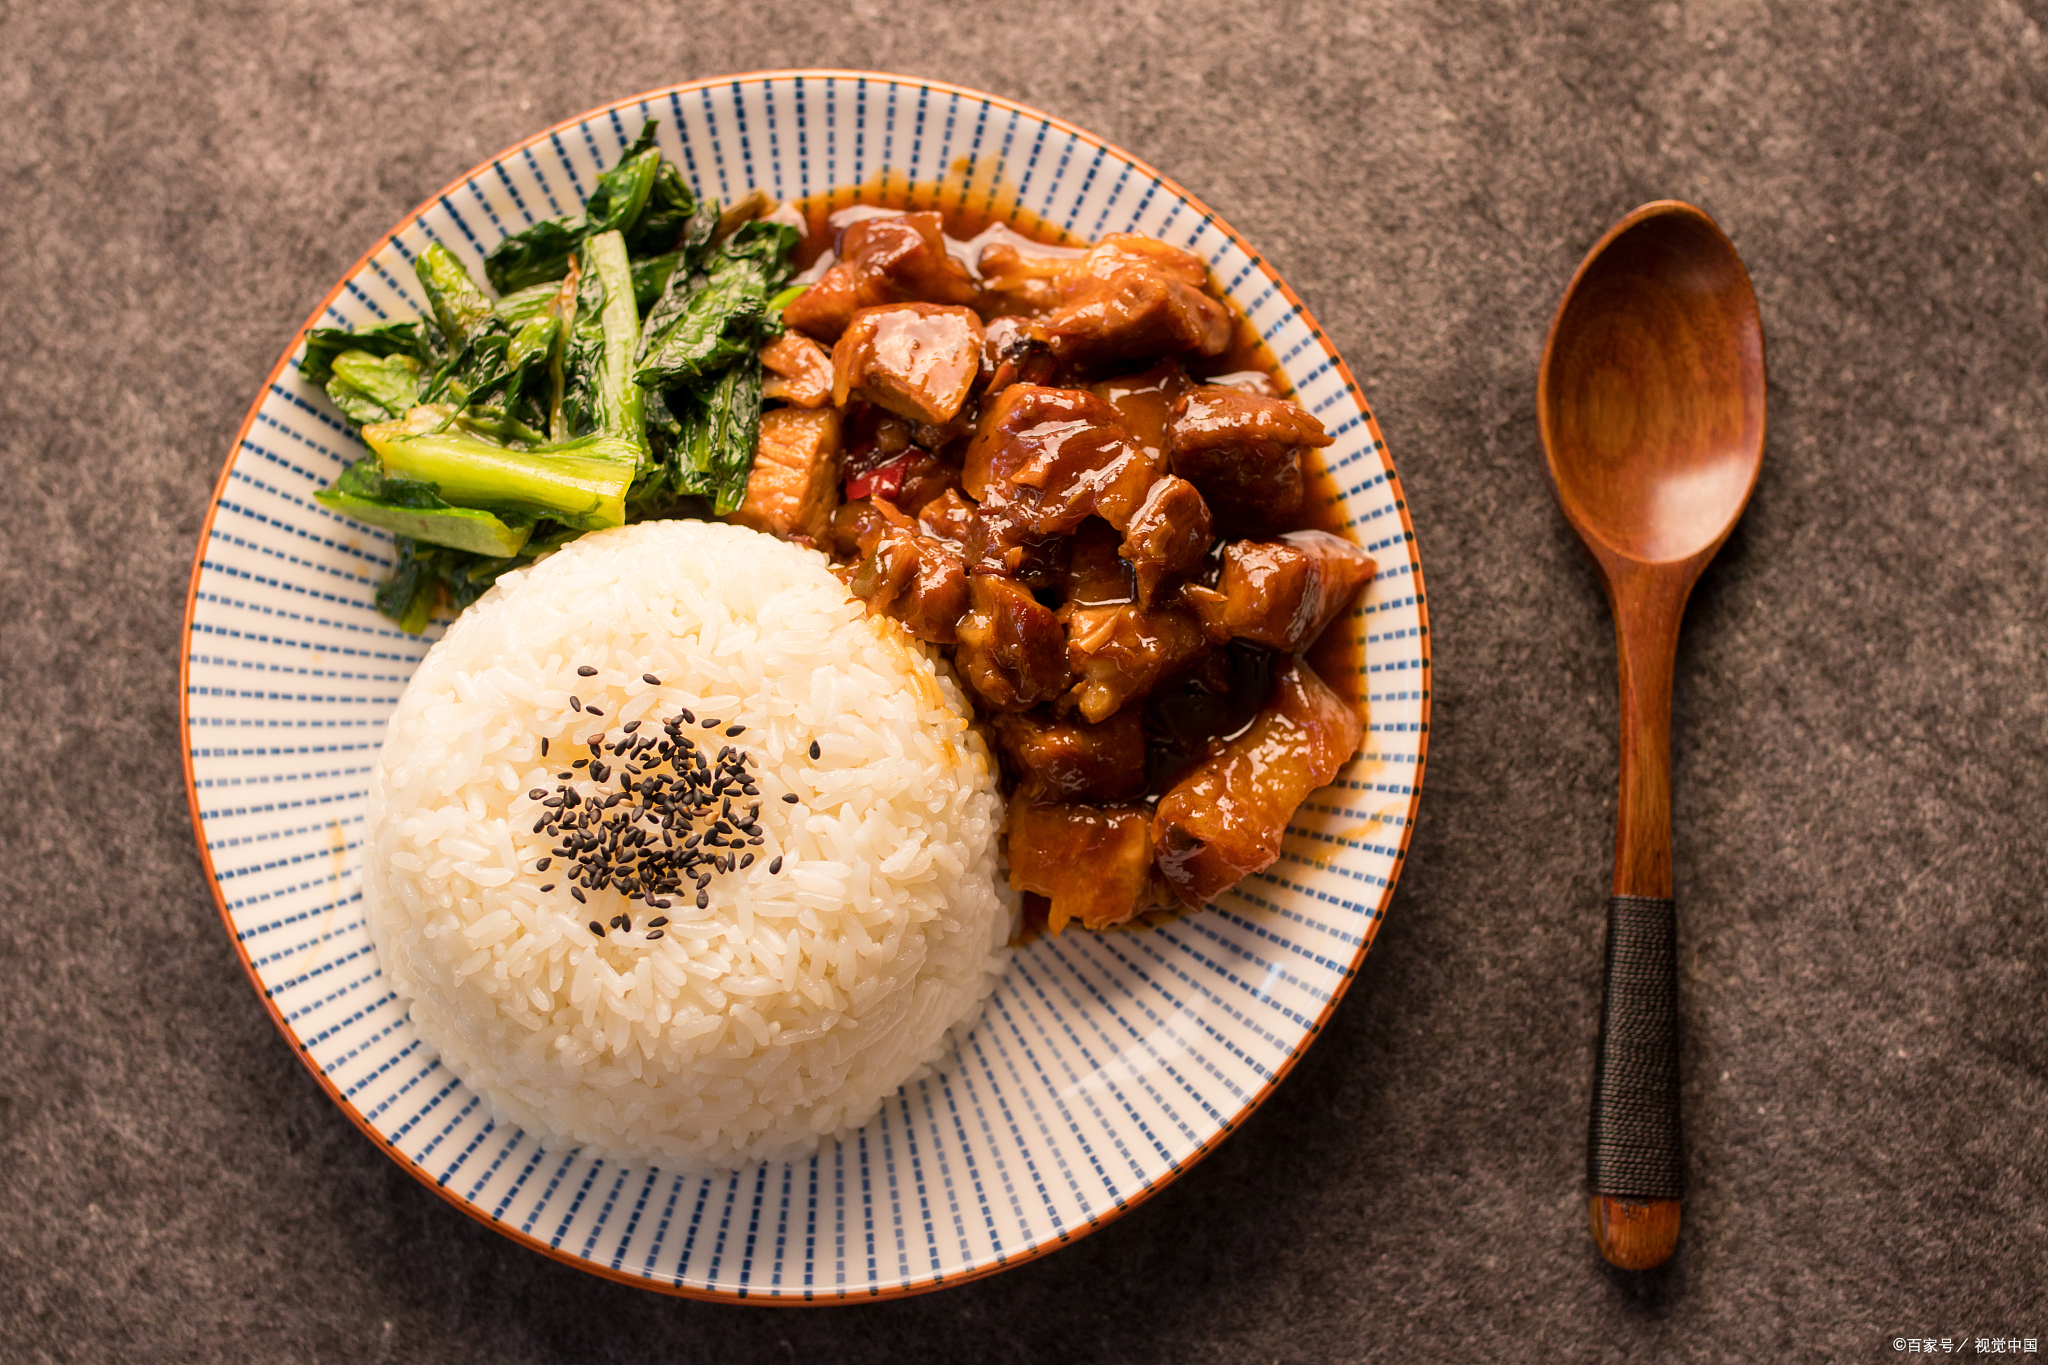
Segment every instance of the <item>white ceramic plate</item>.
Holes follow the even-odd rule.
[[[1089,239],[1114,230],[1147,232],[1196,251],[1266,339],[1298,397],[1337,439],[1326,452],[1350,527],[1381,567],[1361,608],[1333,627],[1363,634],[1371,721],[1362,753],[1299,811],[1279,862],[1202,912],[1143,932],[1043,939],[1020,953],[980,1026],[936,1075],[905,1088],[866,1129],[809,1159],[707,1178],[556,1153],[499,1124],[418,1039],[384,983],[360,913],[360,852],[367,777],[400,690],[427,647],[375,613],[371,587],[389,568],[388,538],[326,511],[310,497],[362,452],[348,428],[296,371],[297,340],[267,380],[227,459],[199,547],[188,602],[182,702],[196,833],[229,931],[267,1008],[332,1099],[392,1157],[454,1204],[522,1243],[602,1275],[675,1293],[735,1300],[865,1298],[913,1293],[989,1273],[1084,1235],[1180,1174],[1247,1116],[1311,1041],[1361,962],[1394,889],[1416,807],[1427,739],[1429,654],[1421,574],[1402,492],[1379,432],[1341,360],[1297,298],[1245,242],[1170,180],[1093,136],[995,96],[905,78],[850,72],[779,72],[692,83],[630,99],[542,133],[452,183],[376,244],[306,324],[357,325],[420,312],[410,261],[433,240],[445,242],[478,272],[488,246],[538,218],[572,211],[649,116],[698,191],[731,202],[758,185],[780,201],[876,181],[968,181]]]

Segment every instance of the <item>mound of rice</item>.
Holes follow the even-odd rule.
[[[1001,807],[991,763],[953,679],[893,624],[870,618],[815,553],[736,526],[672,520],[588,534],[530,568],[506,575],[431,648],[401,698],[370,786],[364,901],[383,972],[423,1038],[499,1115],[555,1148],[581,1147],[613,1161],[709,1171],[811,1152],[823,1135],[859,1126],[947,1050],[949,1030],[971,1023],[1004,968],[1015,905],[995,874]],[[739,740],[703,731],[705,758],[733,742],[757,758],[762,842],[751,867],[712,877],[705,910],[685,891],[663,912],[604,888],[575,901],[558,857],[550,875],[531,871],[556,839],[534,830],[541,802],[589,739],[683,710],[748,727]],[[591,932],[628,912],[630,931]],[[659,913],[670,920],[656,939],[645,921]]]

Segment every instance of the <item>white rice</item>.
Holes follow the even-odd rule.
[[[953,679],[894,624],[869,617],[814,552],[725,524],[673,520],[586,535],[533,567],[505,576],[432,647],[401,698],[370,786],[364,901],[383,972],[425,1042],[505,1120],[558,1149],[581,1147],[612,1161],[705,1171],[806,1154],[825,1135],[857,1127],[947,1051],[949,1030],[971,1024],[1004,968],[1015,903],[995,874],[1001,807],[991,763]],[[574,901],[559,857],[546,875],[530,871],[556,840],[532,827],[543,811],[530,790],[553,791],[586,740],[628,721],[665,718],[682,709],[748,727],[737,741],[704,732],[706,757],[735,742],[758,758],[763,843],[751,868],[712,877],[705,911],[686,893],[661,912],[605,889]],[[646,920],[664,912],[671,923],[650,943]],[[591,933],[627,911],[633,930]]]

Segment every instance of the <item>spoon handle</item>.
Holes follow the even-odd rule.
[[[1603,992],[1588,1148],[1588,1182],[1594,1238],[1606,1260],[1625,1269],[1647,1269],[1663,1262],[1676,1247],[1684,1163],[1679,1126],[1675,918],[1670,843],[1670,713],[1678,629],[1691,580],[1667,573],[1618,574],[1610,579],[1616,627],[1621,720],[1620,769],[1613,890],[1608,906]]]
[[[1596,1242],[1609,1262],[1626,1269],[1645,1269],[1665,1261],[1674,1248],[1678,1229],[1683,1159],[1680,1143],[1676,1015],[1675,902],[1667,898],[1616,895],[1609,900],[1604,988],[1588,1147],[1588,1186],[1592,1193],[1591,1219]]]

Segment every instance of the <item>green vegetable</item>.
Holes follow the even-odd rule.
[[[363,350],[349,350],[334,356],[326,392],[351,421],[360,424],[398,419],[419,401],[423,370],[419,361],[410,354],[396,353],[380,357]]]
[[[381,460],[385,474],[431,484],[442,498],[459,506],[527,512],[546,516],[585,531],[623,524],[623,499],[639,465],[639,450],[633,443],[606,433],[522,452],[456,431],[414,433],[398,423],[367,425],[361,435]]]
[[[758,442],[761,407],[761,367],[757,355],[750,355],[729,367],[682,422],[683,432],[679,452],[679,491],[710,498],[718,515],[734,512],[743,499]]]
[[[417,546],[408,538],[401,536],[395,540],[397,561],[393,574],[377,586],[374,599],[380,613],[395,622],[404,631],[417,635],[426,629],[441,591],[441,580],[436,561],[447,552]]]
[[[334,510],[393,532],[398,563],[377,592],[378,609],[409,631],[422,631],[438,608],[463,609],[501,575],[588,531],[659,515],[703,515],[700,497],[725,514],[741,502],[758,443],[761,377],[757,348],[779,332],[796,232],[784,224],[739,220],[759,205],[732,212],[733,232],[721,241],[721,205],[695,195],[681,171],[661,157],[652,122],[599,179],[582,214],[537,223],[489,252],[483,273],[500,295],[494,304],[449,247],[433,243],[415,261],[429,316],[366,329],[312,329],[299,367],[307,381],[323,387],[373,452],[316,497]]]
[[[563,409],[569,430],[577,435],[599,432],[631,444],[644,457],[646,450],[644,391],[634,381],[631,362],[640,326],[623,236],[614,231],[589,238],[580,250],[575,321],[567,352]]]
[[[386,323],[357,330],[329,328],[313,329],[306,334],[306,353],[299,363],[300,372],[308,383],[323,389],[333,377],[332,362],[339,354],[351,350],[362,351],[374,357],[402,354],[411,356],[427,369],[436,366],[445,358],[445,348],[440,335],[431,322],[412,320]]]
[[[793,284],[785,287],[769,300],[768,308],[770,312],[779,318],[794,301],[808,290],[809,286],[802,284]]]
[[[502,295],[544,282],[557,281],[566,273],[569,262],[584,235],[581,217],[564,217],[542,221],[502,242],[487,255],[485,264],[486,278]]]
[[[500,557],[517,554],[526,544],[533,528],[533,517],[501,518],[485,510],[453,506],[440,497],[432,485],[411,480],[385,477],[376,458],[367,458],[353,463],[331,487],[315,491],[315,499],[329,508],[364,523],[384,528],[403,536],[484,555]]]
[[[506,295],[496,303],[494,310],[499,320],[510,326],[517,327],[543,314],[559,290],[559,281],[545,281]]]
[[[654,121],[645,123],[641,140],[609,171],[600,176],[585,206],[586,236],[615,231],[623,233],[635,227],[646,206],[662,161],[659,151],[653,145]]]
[[[771,310],[768,297],[788,276],[788,258],[797,240],[794,229],[785,224],[754,221],[743,225],[712,254],[705,275],[685,281],[673,276],[668,291],[650,314],[642,335],[641,360],[634,379],[651,388],[705,382],[782,331],[779,310]]]
[[[676,167],[663,160],[656,144],[656,122],[650,119],[618,163],[599,177],[581,215],[545,220],[503,241],[486,256],[485,275],[502,294],[564,277],[576,248],[586,239],[611,230],[622,233],[635,257],[664,254],[677,248],[685,228],[693,228],[701,206]],[[711,214],[714,230],[717,210],[713,204]]]
[[[679,251],[659,256],[633,261],[631,266],[635,303],[643,313],[661,297],[670,279],[683,259],[683,253]]]
[[[435,241],[415,261],[415,272],[426,294],[436,322],[450,345],[458,348],[468,341],[475,332],[493,319],[493,308],[464,266],[444,244]]]

